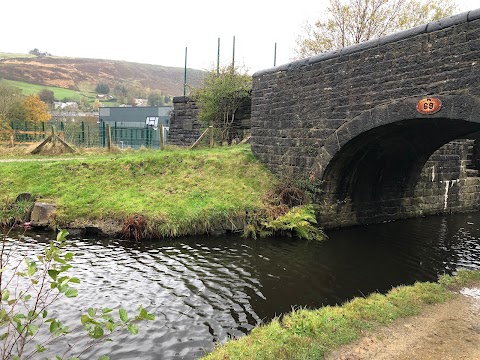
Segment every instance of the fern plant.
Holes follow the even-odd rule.
[[[322,229],[316,226],[317,222],[313,205],[309,204],[310,205],[302,205],[291,208],[287,213],[276,218],[262,223],[263,227],[275,233],[279,232],[288,235],[294,235],[300,238],[311,240],[325,240],[325,235]]]
[[[244,229],[244,236],[253,238],[277,235],[295,236],[299,238],[310,240],[324,240],[326,236],[322,229],[317,226],[314,207],[312,204],[307,205],[302,205],[291,208],[287,212],[275,217],[268,216],[266,212],[262,214],[250,214],[249,219]]]

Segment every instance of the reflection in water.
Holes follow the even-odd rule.
[[[138,337],[121,334],[113,342],[89,352],[85,358],[93,358],[108,353],[112,359],[195,359],[211,350],[215,344],[247,333],[255,326],[297,306],[313,308],[329,304],[339,304],[352,297],[366,295],[375,291],[386,292],[393,286],[421,281],[436,280],[438,275],[453,272],[459,267],[480,269],[480,214],[475,214],[442,216],[393,222],[379,225],[349,228],[330,232],[328,242],[318,243],[287,239],[246,240],[236,236],[183,238],[175,241],[137,243],[125,242],[114,239],[94,239],[72,238],[71,248],[77,255],[74,266],[83,282],[78,286],[80,294],[76,300],[66,300],[59,305],[71,317],[66,320],[74,324],[88,307],[124,307],[132,313],[141,304],[157,316],[155,321],[142,325]],[[43,246],[44,236],[32,235],[22,245],[23,249],[33,253]]]

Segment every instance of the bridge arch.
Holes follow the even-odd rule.
[[[423,167],[432,154],[444,144],[480,131],[480,102],[477,97],[466,95],[439,97],[443,104],[442,110],[433,115],[422,115],[415,110],[419,98],[410,98],[375,107],[346,122],[327,138],[318,155],[311,174],[323,180],[324,199],[330,204],[338,204],[344,211],[352,213],[350,217],[352,223],[362,223],[401,217],[406,204],[415,196],[415,188],[420,178]]]
[[[318,200],[325,204],[326,213],[332,214],[332,227],[358,223],[384,221],[376,214],[387,214],[394,218],[449,211],[463,211],[480,209],[480,176],[472,169],[463,172],[473,141],[480,142],[479,138],[450,142],[479,130],[480,89],[477,82],[480,77],[480,8],[374,40],[258,72],[253,75],[251,126],[253,154],[273,172],[283,174],[286,168],[296,176],[322,180],[326,198]],[[443,103],[442,110],[432,115],[422,115],[416,111],[416,104],[421,99],[430,96],[440,98]],[[425,172],[429,166],[434,168],[431,182]],[[321,224],[329,223],[320,217]]]

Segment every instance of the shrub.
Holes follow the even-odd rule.
[[[40,353],[44,353],[51,342],[56,338],[68,335],[72,331],[61,322],[55,308],[56,302],[62,297],[73,298],[79,295],[75,285],[80,283],[80,279],[74,276],[71,263],[74,256],[73,252],[65,252],[67,231],[60,231],[57,236],[57,240],[48,244],[42,253],[32,258],[18,253],[17,240],[10,241],[7,237],[7,232],[4,228],[0,249],[0,356],[2,360],[10,359],[17,360],[23,358],[28,359]],[[113,309],[105,308],[101,309],[89,308],[86,314],[81,315],[80,320],[86,335],[92,339],[87,348],[109,340],[113,333],[125,329],[135,336],[138,332],[137,321],[148,320],[153,320],[154,316],[140,306],[138,313],[135,317],[129,317],[127,313],[123,308],[119,308],[117,319],[115,319]],[[78,359],[86,349],[80,350],[70,346],[63,353],[63,356],[78,351],[76,355],[68,359]],[[108,356],[102,355],[100,359],[107,360]],[[57,360],[63,358],[56,356]]]

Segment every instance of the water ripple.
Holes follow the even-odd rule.
[[[80,314],[90,307],[124,307],[132,315],[140,304],[156,315],[155,321],[140,325],[140,336],[134,337],[121,333],[115,340],[85,354],[86,358],[94,358],[107,353],[111,359],[196,359],[227,339],[242,336],[258,325],[297,306],[315,308],[323,305],[341,303],[355,296],[363,296],[375,291],[388,291],[392,286],[436,279],[439,274],[454,272],[460,267],[480,270],[480,231],[476,224],[479,214],[470,214],[408,220],[379,225],[352,228],[330,232],[328,241],[320,244],[289,239],[247,240],[231,236],[223,238],[194,237],[168,242],[134,243],[111,239],[72,238],[69,249],[77,254],[74,260],[75,275],[82,279],[77,300],[65,299],[57,305],[59,313],[67,313],[66,321],[77,326]],[[53,234],[31,234],[18,243],[18,252],[32,256],[42,248]],[[85,341],[79,338],[79,347],[85,346]]]

